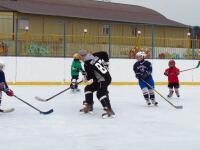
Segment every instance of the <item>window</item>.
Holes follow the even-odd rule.
[[[28,26],[29,28],[29,21],[26,19],[19,19],[18,26],[19,24],[19,29],[25,30]]]
[[[137,33],[138,31],[137,27],[132,27],[132,36],[137,37]]]
[[[110,29],[109,25],[103,25],[102,31],[103,33],[103,35],[109,35],[110,31]]]

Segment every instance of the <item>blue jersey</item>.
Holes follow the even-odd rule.
[[[136,76],[139,80],[139,85],[141,89],[145,88],[152,89],[150,88],[153,87],[154,89],[154,81],[151,74],[152,74],[152,66],[150,62],[145,60],[141,61],[138,61],[134,64],[133,69],[136,75]],[[145,82],[149,84],[150,86],[151,84],[151,87],[149,87]],[[145,80],[145,81],[144,83],[144,81],[143,80]],[[142,79],[143,79],[142,81],[141,79]]]
[[[143,79],[152,78],[151,73],[152,75],[152,66],[150,62],[145,60],[141,61],[138,61],[134,64],[133,69],[136,75],[137,77],[137,75],[141,75],[146,74],[145,78]]]

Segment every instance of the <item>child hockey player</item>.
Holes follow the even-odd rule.
[[[173,87],[178,98],[179,96],[180,98],[179,91],[179,81],[178,76],[180,73],[179,69],[175,66],[175,62],[174,60],[170,60],[168,64],[169,66],[170,67],[166,69],[164,73],[165,76],[168,76],[168,84],[169,92],[168,97],[170,98],[172,97],[174,92],[173,89]]]
[[[70,86],[73,92],[78,91],[80,91],[80,89],[78,89],[78,86],[77,81],[79,78],[79,72],[83,72],[81,73],[84,74],[84,69],[83,71],[81,63],[80,61],[79,54],[75,53],[73,56],[74,59],[71,66],[71,84]]]
[[[146,56],[145,52],[138,52],[136,55],[137,62],[134,64],[133,69],[135,73],[136,77],[139,81],[139,85],[143,93],[143,95],[146,101],[148,106],[152,104],[151,103],[154,105],[156,105],[159,103],[155,101],[155,96],[154,91],[151,87],[155,88],[154,87],[154,81],[151,74],[152,74],[152,66],[150,62],[146,60],[145,61],[145,56]],[[152,86],[150,87],[144,82],[148,82],[147,83]]]
[[[102,60],[98,57],[96,57],[85,50],[81,50],[78,52],[81,58],[81,59],[84,63],[85,72],[86,72],[85,78],[85,82],[92,79],[93,80],[92,84],[86,86],[85,89],[85,95],[84,108],[79,111],[81,112],[88,113],[92,111],[93,111],[93,92],[97,91],[97,97],[101,103],[105,112],[102,115],[103,118],[110,118],[115,116],[115,114],[112,109],[111,106],[110,102],[109,97],[108,87],[111,82],[112,79],[109,72],[105,66],[103,65]]]
[[[5,75],[3,71],[3,69],[5,66],[4,62],[2,61],[0,61],[0,112],[6,112],[6,110],[1,109],[2,94],[2,90],[4,92],[9,96],[13,96],[14,94],[12,90],[10,89],[9,88],[7,84],[5,79]]]

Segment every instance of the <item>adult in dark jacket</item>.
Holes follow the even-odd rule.
[[[84,108],[79,111],[86,113],[93,111],[93,92],[97,91],[97,97],[101,103],[105,112],[102,115],[103,118],[112,117],[116,116],[111,107],[109,96],[108,87],[111,82],[112,79],[108,70],[103,63],[102,59],[101,59],[98,57],[93,55],[85,50],[81,50],[77,53],[79,54],[81,59],[84,63],[84,67],[86,74],[84,78],[85,83],[86,82],[92,79],[93,80],[92,84],[86,86],[84,92],[85,90],[85,95]]]

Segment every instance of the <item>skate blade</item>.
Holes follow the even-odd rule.
[[[158,107],[158,103],[157,105],[151,104],[153,105],[148,105],[146,106],[147,108]]]
[[[158,103],[152,103],[153,106],[158,106]]]
[[[88,113],[81,111],[78,112],[81,114],[86,114],[90,115],[94,115],[96,114],[92,111],[86,112]]]
[[[103,114],[102,119],[112,119],[116,117],[115,115],[107,116],[109,115],[104,115]]]

